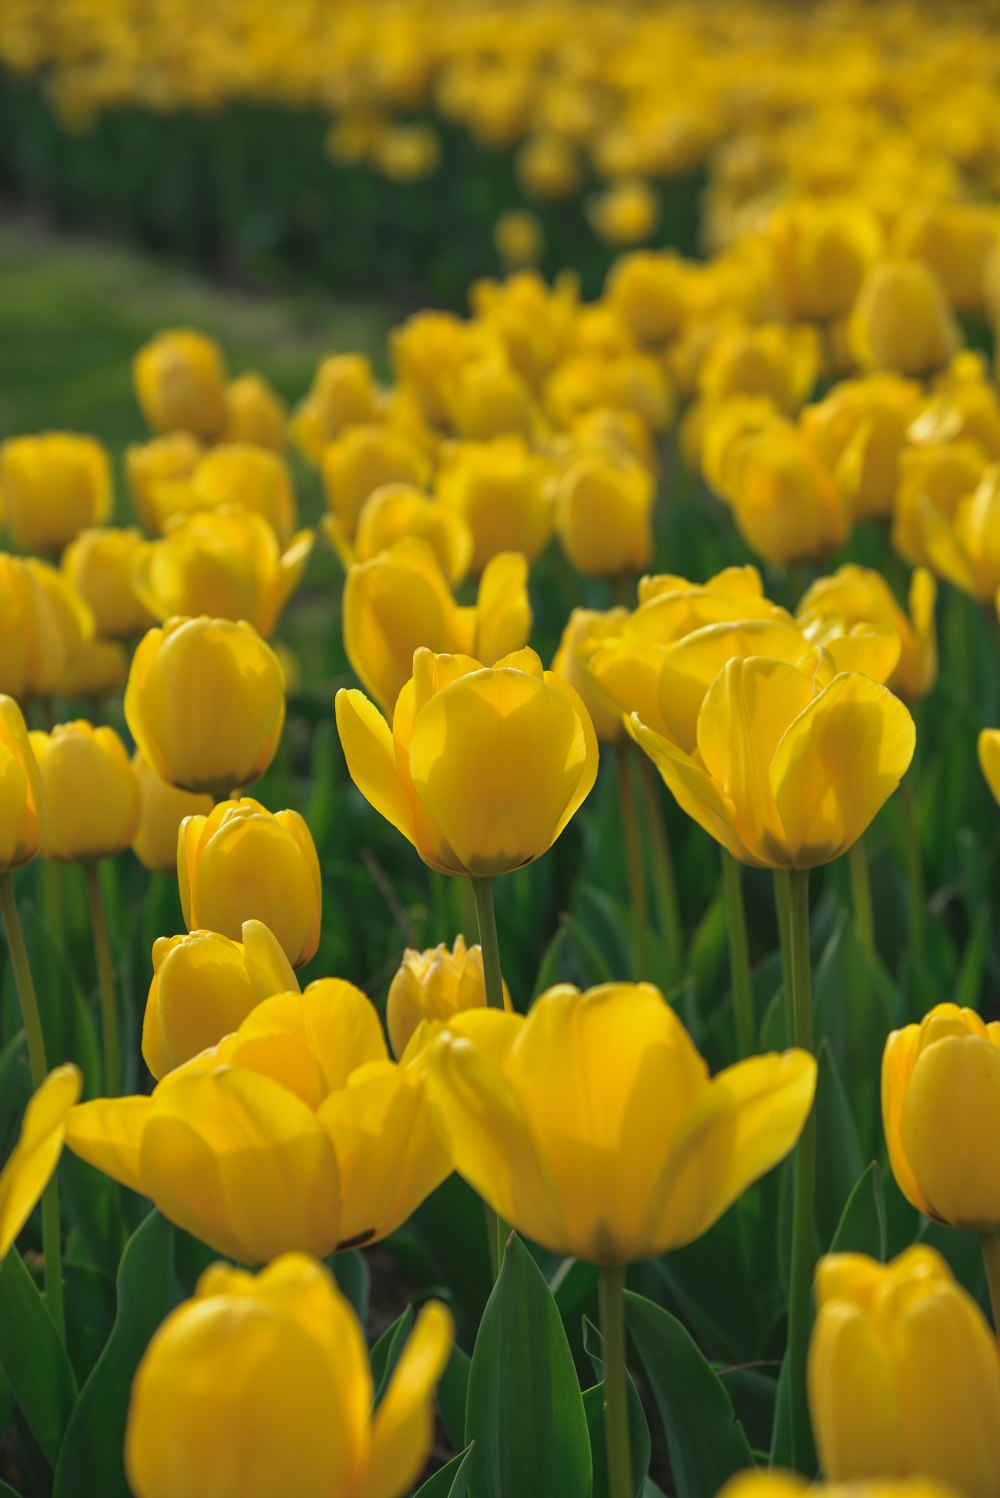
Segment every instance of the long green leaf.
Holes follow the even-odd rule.
[[[474,1447],[470,1445],[440,1469],[417,1491],[415,1498],[464,1498],[468,1491],[472,1472]]]
[[[68,1356],[56,1330],[44,1300],[15,1248],[11,1249],[0,1268],[0,1365],[26,1421],[48,1461],[55,1466],[77,1397],[77,1385]]]

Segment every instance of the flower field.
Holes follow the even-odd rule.
[[[794,1498],[811,1487],[861,1498],[1000,1498],[1000,388],[1000,39],[990,7],[500,4],[6,0],[0,27],[0,330],[0,1498]]]

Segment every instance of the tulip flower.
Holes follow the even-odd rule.
[[[500,659],[491,669],[467,656],[436,655],[422,648],[413,655],[413,675],[397,699],[391,731],[374,705],[357,690],[340,690],[336,702],[337,723],[350,775],[369,802],[409,840],[427,863],[445,873],[487,878],[519,868],[550,848],[589,793],[596,777],[599,750],[589,717],[577,693],[553,672],[544,672],[537,654],[527,649]]]
[[[361,508],[353,545],[347,544],[332,515],[321,521],[331,543],[340,554],[346,566],[372,560],[402,539],[420,539],[429,546],[452,589],[462,582],[468,573],[472,555],[472,535],[462,517],[413,485],[394,483],[385,485],[372,492]]]
[[[273,530],[281,548],[286,550],[292,543],[297,524],[295,495],[287,465],[281,455],[263,448],[243,443],[219,444],[200,458],[190,474],[180,479],[151,484],[151,497],[156,522],[151,528],[158,534],[164,531],[172,518],[210,510],[241,508],[261,516]]]
[[[366,425],[377,420],[379,412],[379,394],[368,359],[358,353],[326,357],[319,365],[309,393],[293,411],[289,424],[291,435],[307,459],[318,467],[325,447],[337,438],[345,428]]]
[[[812,392],[818,374],[819,349],[815,331],[807,325],[790,326],[771,324],[753,328],[736,328],[722,332],[712,345],[701,366],[698,377],[698,390],[708,402],[718,403],[737,395],[766,396],[777,410],[788,416],[795,415]]]
[[[875,1478],[846,1484],[809,1482],[798,1473],[756,1469],[736,1475],[720,1491],[718,1498],[961,1498],[952,1486],[916,1476],[896,1480]]]
[[[801,598],[795,618],[808,639],[828,648],[839,638],[874,629],[884,630],[899,638],[900,657],[886,684],[905,701],[915,701],[929,694],[937,678],[937,643],[934,613],[937,587],[929,571],[918,567],[911,580],[908,614],[900,607],[881,573],[848,563],[830,577],[818,579]]]
[[[864,369],[894,370],[905,376],[923,376],[942,368],[961,343],[961,335],[940,281],[931,268],[921,260],[905,261],[881,261],[871,267],[861,285],[848,324],[848,343],[855,362]]]
[[[479,441],[510,434],[530,435],[535,413],[532,394],[527,384],[502,355],[465,362],[450,380],[443,382],[442,391],[451,430],[460,438]]]
[[[524,271],[501,282],[485,279],[475,282],[470,290],[470,303],[477,319],[505,349],[512,365],[535,391],[539,389],[563,350],[579,297],[578,278],[571,272],[562,273],[551,288],[536,271]]]
[[[936,273],[951,304],[959,314],[982,315],[987,257],[996,239],[996,223],[992,205],[969,202],[915,202],[911,203],[895,224],[892,237],[892,250],[900,259],[925,264]]]
[[[495,352],[496,341],[487,327],[464,321],[452,313],[428,310],[415,313],[389,335],[389,349],[393,368],[399,383],[411,391],[425,419],[434,426],[447,429],[449,418],[447,390],[464,365]]]
[[[0,655],[0,690],[22,702],[32,697],[50,695],[62,684],[70,656],[93,629],[92,615],[73,590],[43,563],[0,553],[0,629],[5,647]],[[68,599],[65,614],[57,594],[60,588]]]
[[[241,942],[211,931],[193,931],[188,934],[158,938],[152,950],[153,976],[147,996],[142,1035],[142,1054],[152,1075],[158,1080],[237,1029],[245,1017],[262,999],[299,988],[294,973],[277,939],[263,923],[252,919],[243,923]]]
[[[41,850],[45,821],[45,802],[41,776],[21,710],[11,697],[0,694],[0,877],[33,859]]]
[[[111,513],[112,489],[109,459],[105,448],[92,437],[60,432],[50,432],[39,435],[10,438],[0,446],[0,488],[4,494],[3,520],[17,548],[24,552],[58,553],[85,528],[106,521]]]
[[[654,236],[661,212],[660,198],[651,185],[641,177],[627,177],[612,183],[605,191],[591,196],[585,204],[587,215],[595,236],[604,243],[616,246],[629,246],[647,242]]]
[[[135,652],[125,693],[125,718],[138,747],[156,773],[171,785],[224,798],[236,787],[247,785],[264,773],[276,753],[284,720],[284,678],[279,659],[248,623],[203,618],[170,620],[161,628],[149,630]]]
[[[248,1264],[262,1263],[285,1251],[300,1250],[322,1257],[336,1250],[370,1243],[396,1230],[448,1173],[448,1160],[434,1133],[425,1094],[425,1069],[420,1054],[398,1066],[389,1061],[378,1015],[366,996],[347,982],[323,978],[300,993],[277,994],[254,1007],[233,1034],[166,1075],[149,1097],[101,1099],[79,1105],[69,1116],[66,1141],[76,1153],[123,1184],[151,1198],[165,1216],[221,1253]]]
[[[226,415],[221,441],[228,444],[241,443],[268,449],[280,453],[284,450],[287,410],[285,403],[260,375],[249,371],[226,386],[224,397]]]
[[[430,474],[424,454],[401,432],[385,425],[370,424],[351,427],[324,447],[321,459],[321,471],[326,502],[340,532],[349,543],[353,539],[364,503],[374,491],[390,483],[421,486]]]
[[[545,133],[530,137],[519,150],[515,160],[515,168],[520,185],[530,197],[547,202],[570,198],[579,188],[581,172],[578,152],[571,141],[559,135]]]
[[[326,1267],[302,1255],[287,1253],[255,1277],[219,1263],[202,1274],[193,1297],[169,1315],[146,1349],[134,1380],[125,1436],[125,1469],[136,1498],[272,1498],[281,1492],[298,1498],[400,1498],[411,1491],[431,1451],[434,1422],[434,1389],[448,1361],[452,1340],[452,1316],[440,1302],[429,1302],[421,1311],[376,1410],[363,1326]]]
[[[773,255],[782,302],[791,319],[822,322],[848,314],[866,271],[881,258],[883,233],[876,214],[860,204],[816,199],[803,199],[779,206],[768,218],[766,232]]]
[[[46,813],[43,856],[61,861],[87,863],[118,854],[129,846],[139,823],[139,788],[122,741],[113,729],[80,720],[55,726],[51,733],[36,731],[28,736],[39,770]]]
[[[1000,804],[1000,729],[983,729],[978,738],[978,754],[981,770],[996,801]]]
[[[144,540],[137,528],[118,529],[102,527],[81,531],[65,550],[61,560],[61,572],[93,613],[96,631],[99,636],[118,639],[143,633],[152,624],[152,618],[134,591],[132,579],[133,562]]]
[[[652,512],[655,496],[653,480],[648,471],[637,462],[615,461],[598,454],[584,454],[566,470],[556,485],[555,498],[558,536],[570,565],[585,576],[615,576],[644,569],[653,557]]]
[[[137,399],[144,419],[152,431],[164,433],[182,431],[210,440],[220,436],[226,420],[225,397],[226,372],[221,350],[215,341],[196,331],[178,329],[161,332],[139,350],[133,361],[133,375]]]
[[[912,416],[907,433],[910,442],[921,447],[932,447],[963,442],[973,442],[990,461],[1000,460],[1000,400],[982,368],[975,368],[968,379],[959,372],[957,355],[945,381],[935,393],[926,399]]]
[[[454,443],[436,476],[438,501],[454,510],[465,521],[473,537],[472,572],[479,575],[492,558],[503,552],[521,552],[530,564],[542,553],[552,536],[554,520],[549,461],[535,453],[519,437],[499,437],[489,442]]]
[[[435,948],[422,951],[406,948],[402,963],[391,983],[387,1001],[386,1022],[394,1055],[401,1058],[422,1021],[448,1022],[457,1012],[487,1006],[482,948],[478,945],[467,947],[463,935],[458,935],[451,949],[442,943]],[[512,1009],[509,992],[505,983],[503,987],[504,1009]]]
[[[238,939],[245,920],[261,920],[274,934],[294,968],[302,966],[316,954],[321,928],[321,877],[315,846],[306,824],[297,812],[287,810],[273,814],[252,798],[219,802],[209,814],[184,819],[178,833],[177,862],[182,910],[189,930],[205,929]]]
[[[621,742],[625,732],[622,712],[612,697],[597,684],[589,669],[595,655],[605,643],[618,639],[630,616],[623,606],[603,612],[580,608],[574,609],[563,632],[551,669],[568,682],[581,698],[591,718],[599,743],[615,744]]]
[[[992,600],[1000,582],[1000,464],[995,462],[985,470],[975,490],[959,500],[951,517],[947,518],[931,504],[925,502],[919,509],[920,546],[929,563],[939,574],[964,592],[982,601]]]
[[[499,215],[494,225],[492,238],[495,249],[505,267],[512,269],[536,265],[543,257],[546,247],[546,238],[543,226],[537,215],[526,209],[509,209]]]
[[[616,355],[599,352],[583,352],[562,361],[548,379],[544,393],[545,406],[551,418],[560,427],[571,430],[586,413],[600,408],[617,408],[636,414],[652,432],[660,434],[666,431],[672,419],[674,406],[672,391],[662,365],[647,354],[626,351]]]
[[[822,400],[802,411],[801,430],[808,446],[831,477],[855,521],[892,514],[898,484],[900,456],[907,442],[907,426],[916,413],[921,392],[919,384],[890,373],[873,373],[863,378],[839,382]]]
[[[264,517],[249,510],[222,508],[179,517],[168,523],[165,538],[141,546],[133,562],[132,583],[136,594],[156,619],[206,614],[218,619],[247,620],[265,640],[271,636],[282,611],[301,579],[313,545],[313,531],[300,530],[282,555],[274,530]]]
[[[915,1246],[886,1265],[857,1254],[832,1254],[820,1262],[816,1278],[817,1315],[809,1352],[809,1402],[823,1473],[838,1482],[917,1475],[949,1485],[965,1498],[995,1498],[1000,1488],[1000,1352],[984,1318],[972,1298],[956,1283],[943,1259],[931,1247]]]
[[[63,1149],[66,1121],[70,1110],[78,1101],[82,1086],[82,1073],[71,1063],[57,1068],[46,1077],[28,1103],[17,1143],[0,1171],[0,1263],[5,1258],[53,1175]]]
[[[522,555],[500,553],[489,561],[480,579],[476,605],[461,608],[454,599],[429,544],[414,538],[400,541],[371,560],[349,568],[343,595],[343,640],[348,659],[362,684],[389,713],[412,673],[414,651],[422,646],[437,652],[472,655],[488,666],[526,644],[533,618],[527,592],[527,565]]]
[[[162,780],[137,749],[132,758],[132,767],[139,787],[140,801],[139,823],[132,841],[132,851],[149,872],[171,874],[176,873],[178,830],[185,817],[198,814],[207,815],[212,809],[212,796],[179,789]]]
[[[932,551],[948,547],[956,515],[963,500],[972,495],[987,472],[988,459],[976,442],[964,440],[915,447],[905,450],[900,458],[900,479],[892,525],[892,544],[902,557],[913,566],[934,566]]]
[[[163,519],[156,497],[162,485],[168,486],[189,479],[204,453],[203,445],[189,433],[177,430],[143,444],[132,444],[125,450],[125,472],[134,510],[147,531],[158,535],[162,529]]]
[[[687,264],[673,252],[638,250],[621,256],[612,267],[605,282],[605,297],[621,316],[638,344],[659,346],[679,333],[687,315],[687,301],[690,276]]]

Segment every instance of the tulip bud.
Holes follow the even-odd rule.
[[[621,711],[613,699],[602,690],[589,671],[589,665],[597,651],[607,642],[619,638],[629,613],[623,606],[604,612],[580,608],[574,609],[563,632],[552,666],[552,671],[563,678],[579,694],[591,717],[599,743],[615,744],[621,741],[625,732]]]
[[[78,1100],[82,1085],[82,1073],[73,1063],[55,1068],[41,1083],[27,1105],[18,1140],[0,1172],[0,1264],[4,1260],[56,1169],[64,1143],[66,1121],[70,1110]]]
[[[386,1018],[393,1053],[401,1058],[415,1032],[423,1021],[447,1021],[458,1012],[487,1006],[482,953],[479,944],[467,948],[463,935],[457,935],[451,951],[444,943],[423,952],[408,948],[389,989]],[[508,988],[503,983],[504,1009],[512,1009]]]
[[[40,773],[21,710],[11,697],[0,694],[0,875],[31,860],[40,852],[44,826],[44,797]]]
[[[932,575],[924,569],[915,570],[910,585],[909,616],[903,611],[881,573],[848,563],[829,577],[819,579],[804,593],[795,616],[806,637],[816,644],[831,648],[833,642],[873,628],[894,635],[900,642],[899,659],[886,684],[905,701],[915,701],[931,692],[937,678],[937,643],[934,612],[937,589]]]
[[[961,343],[961,334],[935,272],[921,261],[879,262],[869,270],[861,286],[848,325],[848,341],[852,355],[861,368],[895,370],[908,377],[929,374],[943,367]]]
[[[284,719],[284,678],[278,658],[248,623],[203,618],[169,620],[162,628],[150,630],[135,651],[125,694],[125,717],[134,740],[153,770],[173,786],[222,796],[257,779],[269,767],[278,746]]]
[[[815,1285],[818,1310],[809,1351],[808,1378],[811,1417],[824,1474],[838,1482],[878,1477],[898,1478],[914,1474],[950,1485],[965,1498],[996,1498],[1000,1468],[1000,1360],[995,1339],[976,1303],[954,1280],[944,1260],[930,1247],[913,1247],[886,1265],[856,1254],[829,1254],[818,1266]]]
[[[841,546],[850,532],[850,516],[843,499],[793,424],[777,419],[737,441],[727,460],[731,484],[729,497],[737,525],[747,544],[763,559],[780,565],[823,556]]]
[[[254,512],[268,522],[283,548],[290,543],[297,524],[296,501],[289,471],[284,459],[278,453],[243,443],[217,445],[200,459],[187,481],[155,486],[152,500],[158,512],[158,524],[152,529],[163,531],[172,516],[206,510],[238,508]]]
[[[722,332],[712,344],[699,371],[698,389],[707,400],[717,403],[738,395],[767,397],[783,414],[794,415],[812,392],[818,372],[819,352],[815,331],[809,326],[788,327],[775,324],[752,328],[737,328]]]
[[[140,790],[140,812],[139,823],[132,842],[132,851],[149,872],[176,874],[178,833],[181,822],[188,816],[209,813],[213,804],[211,796],[180,789],[161,779],[144,758],[140,750],[136,750],[132,758],[132,767]]]
[[[148,532],[159,535],[164,525],[156,497],[162,486],[169,486],[190,478],[203,454],[202,444],[188,432],[173,432],[143,444],[132,444],[125,451],[126,476],[135,512]]]
[[[366,1494],[398,1498],[410,1491],[426,1462],[433,1438],[434,1390],[448,1360],[452,1341],[452,1318],[443,1305],[432,1301],[422,1309],[376,1410],[363,1326],[325,1266],[304,1256],[290,1254],[276,1260],[256,1278],[219,1263],[201,1275],[195,1296],[169,1315],[143,1355],[133,1385],[125,1438],[125,1466],[135,1498],[271,1498],[282,1492],[300,1498],[335,1498]]]
[[[855,520],[891,515],[897,492],[900,456],[907,442],[907,427],[916,410],[920,395],[920,385],[890,374],[872,374],[862,379],[841,382],[824,399],[802,412],[801,430],[809,446],[834,481]]]
[[[938,277],[952,305],[959,314],[974,316],[983,314],[985,270],[989,252],[996,239],[996,219],[993,207],[982,202],[912,202],[894,226],[892,249],[900,259],[926,264]]]
[[[399,384],[409,391],[426,421],[437,427],[446,427],[448,423],[447,389],[466,363],[496,353],[496,342],[489,329],[446,312],[423,311],[413,315],[390,334],[390,355]]]
[[[472,572],[479,575],[493,557],[502,552],[520,552],[531,564],[550,542],[554,525],[549,461],[530,451],[521,438],[503,437],[481,443],[456,443],[449,452],[438,474],[438,495],[440,502],[454,509],[464,520],[473,536]]]
[[[320,362],[309,393],[293,412],[289,425],[292,436],[302,452],[312,463],[318,465],[325,447],[347,427],[367,425],[378,418],[379,394],[368,359],[360,355],[348,354],[328,357]]]
[[[322,479],[327,504],[344,536],[349,540],[353,539],[363,505],[373,492],[386,484],[399,483],[420,486],[428,476],[428,466],[422,454],[402,433],[389,427],[374,424],[352,427],[324,447],[321,460]]]
[[[900,456],[900,477],[892,523],[892,545],[910,565],[933,565],[933,553],[942,535],[949,532],[962,500],[974,492],[987,469],[987,458],[978,445],[970,441],[957,441],[905,449]]]
[[[221,802],[207,815],[187,816],[178,832],[177,862],[182,910],[189,930],[202,929],[239,939],[245,921],[257,919],[270,928],[294,968],[310,961],[318,947],[321,923],[321,879],[315,844],[301,815],[289,810],[273,814],[251,798]]]
[[[596,237],[607,244],[625,246],[644,243],[653,237],[660,217],[661,205],[659,196],[647,181],[639,177],[622,177],[600,194],[592,195],[585,204],[587,216]]]
[[[572,567],[585,576],[614,576],[643,570],[652,560],[652,511],[655,495],[651,474],[636,462],[610,460],[598,454],[584,455],[569,467],[557,484],[555,499],[559,540]]]
[[[61,861],[87,863],[118,854],[128,847],[139,823],[139,788],[122,741],[111,728],[80,721],[57,725],[51,733],[33,732],[28,736],[39,767],[46,813],[43,856]]]
[[[414,486],[403,484],[387,484],[372,492],[362,507],[358,522],[353,551],[348,561],[367,562],[387,550],[397,541],[409,538],[425,541],[431,548],[445,577],[453,588],[463,581],[468,571],[472,555],[472,535],[462,517]]]
[[[510,209],[500,214],[493,228],[493,244],[505,267],[516,268],[538,264],[545,252],[546,244],[544,229],[537,215],[526,209]]]
[[[515,168],[519,182],[529,196],[547,202],[565,199],[573,195],[580,185],[581,171],[578,152],[571,142],[563,136],[552,133],[533,136],[520,147],[515,160]]]
[[[210,440],[220,436],[226,420],[225,397],[226,372],[221,350],[215,341],[196,331],[179,329],[161,332],[139,350],[133,362],[133,375],[136,393],[143,417],[152,431],[164,433],[182,431]]]
[[[849,313],[865,273],[881,257],[883,236],[877,216],[861,204],[816,200],[803,200],[778,207],[768,220],[766,232],[773,251],[782,301],[791,320],[824,321]]]
[[[23,552],[58,553],[85,528],[106,521],[111,512],[112,490],[109,460],[105,448],[93,438],[70,433],[52,432],[9,439],[0,447],[0,488],[4,494],[3,518],[16,547]]]
[[[619,258],[609,272],[605,285],[605,296],[622,317],[635,339],[641,344],[660,345],[679,333],[687,315],[689,276],[687,264],[673,252],[634,251]]]
[[[143,539],[139,529],[93,528],[80,532],[63,553],[61,567],[63,574],[92,612],[97,634],[104,637],[123,638],[143,633],[153,621],[137,597],[132,586],[132,564]]]
[[[798,1473],[756,1469],[736,1475],[721,1489],[718,1498],[959,1498],[959,1494],[951,1486],[918,1477],[908,1477],[897,1480],[876,1478],[844,1484],[809,1482]]]
[[[61,573],[49,565],[34,558],[19,559],[0,552],[0,632],[4,647],[0,655],[0,688],[20,700],[63,692],[70,676],[70,666],[93,635],[94,626],[91,611]]]
[[[258,374],[246,373],[229,384],[225,391],[226,419],[221,441],[228,444],[245,444],[268,449],[280,453],[284,450],[287,409],[284,402]]]
[[[981,769],[995,800],[1000,804],[1000,729],[983,729],[978,737],[978,756]]]

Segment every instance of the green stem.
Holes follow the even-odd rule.
[[[867,956],[872,959],[875,954],[875,933],[870,874],[863,838],[858,838],[850,848],[847,855],[855,920],[861,945]]]
[[[750,1056],[754,1047],[755,1031],[749,957],[749,950],[741,866],[731,854],[722,848],[721,855],[725,903],[726,907],[732,995],[735,1022],[737,1054],[739,1060]]]
[[[28,1046],[29,1063],[33,1088],[36,1092],[44,1081],[48,1070],[41,1019],[10,872],[0,874],[0,905]],[[42,1195],[42,1227],[46,1302],[60,1338],[65,1342],[65,1323],[62,1278],[60,1209],[57,1180],[54,1175]]]
[[[492,879],[470,876],[479,932],[479,938],[483,956],[484,983],[488,1007],[503,1010],[503,986]],[[489,1205],[484,1203],[487,1220],[488,1234],[495,1243],[495,1256],[491,1250],[491,1263],[495,1279],[503,1262],[505,1247],[509,1229],[503,1220]]]
[[[634,977],[639,980],[647,978],[648,908],[645,866],[639,824],[629,771],[629,753],[626,745],[620,743],[614,747],[620,812],[625,850],[633,931]]]
[[[651,762],[641,750],[635,749],[639,767],[639,776],[652,864],[653,885],[658,909],[660,932],[665,944],[671,982],[679,981],[684,965],[683,933],[674,867],[664,816],[658,778]]]
[[[625,1322],[624,1303],[625,1269],[617,1266],[603,1266],[599,1272],[599,1311],[604,1353],[604,1416],[607,1454],[609,1498],[633,1498],[625,1354]]]
[[[814,1268],[813,1224],[815,1189],[815,1116],[811,1111],[799,1141],[794,1160],[792,1235],[788,1314],[788,1359],[793,1468],[808,1474],[812,1450],[806,1383],[806,1369],[810,1323],[810,1297]],[[810,958],[808,870],[775,871],[775,886],[785,952],[785,998],[789,1029],[794,1045],[813,1054],[814,1048]]]
[[[121,1090],[121,1070],[118,1016],[113,964],[104,902],[96,862],[85,866],[85,882],[94,944],[99,990],[104,1062],[105,1094],[110,1097],[120,1096]]]
[[[1000,1233],[983,1233],[980,1238],[989,1292],[995,1332],[1000,1339]]]
[[[908,891],[911,956],[918,965],[923,963],[926,951],[926,895],[923,866],[911,776],[904,776],[899,788],[899,798],[904,859]]]

